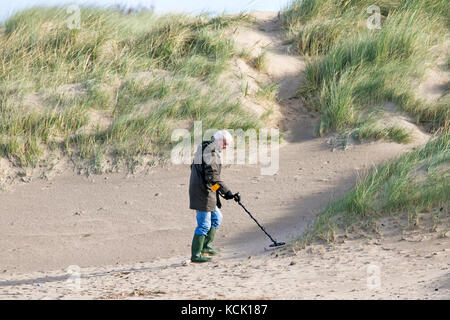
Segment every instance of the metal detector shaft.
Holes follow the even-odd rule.
[[[260,228],[270,239],[273,243],[270,247],[277,247],[285,245],[285,242],[278,242],[273,239],[270,235],[264,228],[263,226],[259,224],[259,223],[246,208],[240,201],[240,196],[237,200],[235,197],[235,200],[248,214],[256,223]],[[220,192],[219,188],[214,189],[216,190],[212,189],[213,191],[217,191],[220,196],[224,198],[226,197],[221,193]],[[233,196],[240,194],[238,193]]]
[[[256,223],[261,229],[271,240],[275,245],[276,247],[278,244],[270,235],[264,228],[263,226],[259,224],[257,220],[253,217],[251,213],[247,210],[243,204],[239,201],[239,205],[243,207],[243,208],[248,214]]]

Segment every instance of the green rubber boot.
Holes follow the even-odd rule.
[[[204,245],[203,246],[202,253],[212,255],[217,255],[220,253],[212,248],[212,243],[214,239],[217,229],[215,228],[211,228],[208,233],[205,239]]]
[[[194,262],[207,262],[211,260],[211,258],[210,257],[206,257],[202,255],[202,249],[204,245],[205,240],[206,236],[198,235],[194,234],[193,240],[192,243],[192,252],[191,261]]]

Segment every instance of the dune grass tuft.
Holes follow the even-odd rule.
[[[426,146],[414,151],[405,154],[393,160],[387,161],[378,167],[374,168],[364,176],[360,177],[355,186],[347,195],[340,199],[333,201],[319,214],[314,222],[303,236],[301,241],[303,246],[317,240],[323,240],[327,242],[334,242],[338,230],[353,231],[358,228],[363,228],[371,230],[372,223],[381,217],[395,213],[411,214],[416,215],[420,212],[428,212],[442,208],[449,208],[450,194],[450,170],[448,166],[450,160],[449,135],[448,130],[429,141]]]

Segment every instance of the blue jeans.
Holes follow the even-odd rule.
[[[216,205],[215,211],[210,212],[202,211],[196,211],[197,226],[195,230],[195,235],[200,235],[207,236],[208,231],[212,228],[214,228],[218,229],[223,217],[220,211]]]

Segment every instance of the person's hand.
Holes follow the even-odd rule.
[[[240,192],[238,192],[234,194],[233,197],[236,202],[240,202],[241,201],[241,197],[239,193]]]
[[[234,197],[234,196],[231,191],[227,191],[224,196],[225,199],[228,200],[233,199]]]

